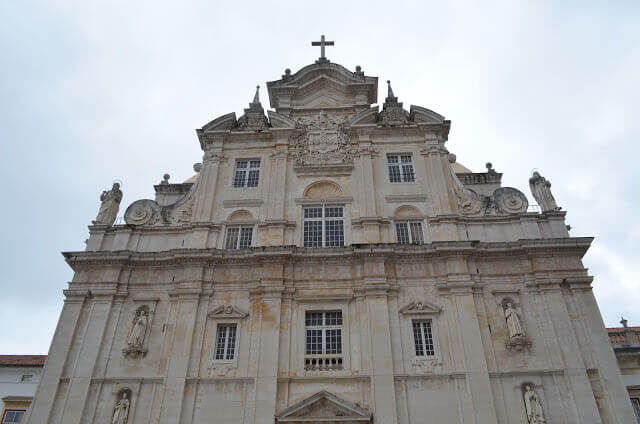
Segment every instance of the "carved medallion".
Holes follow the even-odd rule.
[[[528,207],[528,202],[525,195],[517,189],[509,187],[504,187],[495,190],[493,194],[496,203],[503,212],[512,214],[526,212]]]
[[[126,223],[132,225],[144,225],[146,224],[151,225],[157,222],[160,215],[160,206],[155,201],[148,199],[142,199],[134,202],[127,208],[124,218]]]

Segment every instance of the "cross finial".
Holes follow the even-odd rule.
[[[326,41],[325,39],[325,35],[321,35],[321,37],[320,41],[314,41],[312,42],[312,46],[320,46],[321,48],[321,53],[320,60],[324,60],[326,59],[325,54],[325,46],[332,46],[334,45],[334,41]]]

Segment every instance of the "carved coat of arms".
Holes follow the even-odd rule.
[[[347,120],[339,117],[330,117],[326,111],[320,111],[318,114],[310,119],[305,117],[300,117],[299,121],[304,127],[304,131],[299,137],[296,143],[296,161],[298,165],[315,165],[326,164],[347,163],[352,162],[353,158],[348,134],[344,130],[344,122]]]

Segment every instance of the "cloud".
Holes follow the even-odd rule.
[[[462,164],[480,171],[488,160],[504,175],[504,183],[528,191],[527,181],[532,168],[539,168],[553,183],[554,195],[567,212],[573,235],[596,235],[596,242],[584,261],[596,278],[596,293],[607,324],[615,325],[621,312],[632,323],[640,323],[640,310],[630,307],[638,292],[631,266],[640,260],[637,248],[640,226],[634,222],[640,194],[638,159],[640,76],[640,32],[637,1],[612,5],[596,3],[523,2],[409,1],[396,8],[382,1],[309,3],[117,1],[102,3],[75,1],[0,2],[0,47],[4,54],[0,72],[0,172],[6,201],[1,213],[3,284],[6,288],[1,303],[0,346],[18,353],[45,352],[54,327],[37,324],[56,322],[61,305],[61,291],[73,275],[58,251],[83,249],[89,223],[98,210],[98,194],[116,178],[123,181],[123,209],[135,199],[152,197],[153,187],[167,171],[175,182],[192,176],[192,164],[202,157],[193,129],[222,114],[241,111],[251,99],[255,85],[279,78],[287,67],[294,70],[314,61],[319,53],[308,44],[324,33],[337,44],[328,50],[329,58],[352,69],[359,64],[368,75],[392,80],[395,92],[406,105],[415,104],[433,109],[454,121],[448,146]],[[25,318],[18,322],[10,317],[14,312]],[[34,335],[26,342],[21,335],[29,331]]]

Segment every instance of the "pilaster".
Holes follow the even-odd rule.
[[[210,222],[213,218],[215,194],[220,164],[225,158],[222,154],[223,140],[223,135],[211,136],[212,140],[205,147],[205,152],[203,158],[203,164],[197,183],[198,184],[194,212],[194,222]]]

